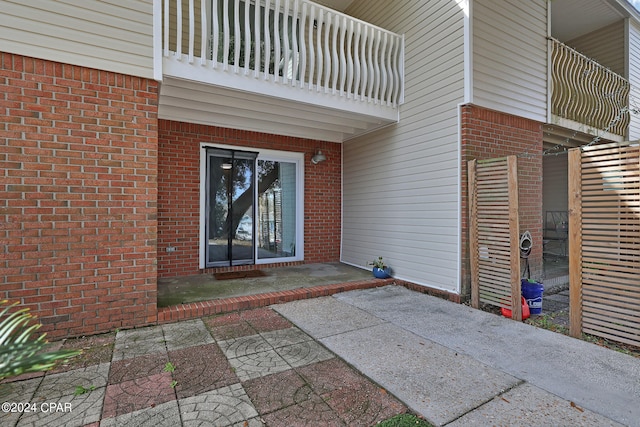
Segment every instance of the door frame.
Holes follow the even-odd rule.
[[[257,253],[259,245],[255,244],[255,260],[253,265],[266,264],[274,264],[300,261],[304,261],[304,153],[266,149],[260,149],[250,146],[228,145],[200,142],[200,206],[199,229],[199,269],[220,267],[206,267],[206,213],[207,193],[206,189],[207,167],[207,149],[214,149],[257,152],[256,162],[260,160],[285,161],[296,163],[296,248],[295,255],[291,257],[271,258],[260,259]],[[259,225],[258,204],[254,202],[254,231]],[[255,194],[257,199],[258,186],[254,185]],[[258,174],[254,174],[254,179],[256,184]]]
[[[205,218],[209,220],[205,222],[205,255],[205,265],[209,268],[224,267],[240,265],[255,265],[255,220],[256,204],[255,177],[257,161],[257,152],[245,150],[222,150],[211,147],[205,150],[206,160],[206,167],[205,194],[209,196],[209,203],[205,204]],[[210,242],[211,236],[211,209],[214,202],[211,198],[212,173],[211,164],[212,159],[230,159],[230,177],[226,182],[227,223],[230,223],[227,237],[227,260],[210,260],[212,247]],[[251,171],[249,183],[249,187],[246,191],[252,197],[250,208],[241,213],[243,218],[246,212],[251,212],[252,221],[251,248],[247,257],[238,258],[234,252],[235,230],[233,230],[233,190],[236,181],[232,179],[232,175],[235,170],[236,161],[246,162],[251,165]]]

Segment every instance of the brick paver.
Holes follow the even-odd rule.
[[[254,310],[118,332],[102,339],[78,339],[75,344],[85,347],[87,357],[78,359],[44,375],[27,376],[0,384],[1,401],[53,403],[70,411],[57,410],[15,413],[0,412],[0,426],[69,426],[87,427],[132,425],[153,427],[214,425],[219,426],[335,426],[370,425],[408,410],[401,403],[355,371],[306,334],[268,307]],[[64,345],[72,348],[75,340],[69,340]],[[96,348],[86,347],[92,341]]]

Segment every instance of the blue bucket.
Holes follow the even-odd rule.
[[[543,295],[544,287],[542,283],[537,282],[526,279],[522,279],[521,283],[522,295],[525,299],[530,309],[530,314],[542,314],[542,307]]]

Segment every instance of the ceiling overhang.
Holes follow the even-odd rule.
[[[385,117],[359,113],[346,102],[342,109],[328,107],[324,105],[302,102],[239,90],[232,88],[165,76],[160,86],[160,94],[158,117],[162,119],[230,128],[309,139],[337,142],[342,142],[398,122],[398,108],[392,114],[385,113]]]

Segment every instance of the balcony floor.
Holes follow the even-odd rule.
[[[306,90],[272,82],[257,81],[245,76],[228,76],[230,80],[237,81],[232,85],[223,86],[224,81],[213,84],[204,80],[197,81],[165,76],[161,85],[158,116],[163,119],[208,125],[333,142],[341,142],[372,131],[398,121],[398,109],[365,101],[353,101],[342,95]],[[255,86],[270,86],[271,94],[260,93]],[[251,83],[242,89],[242,82]]]

